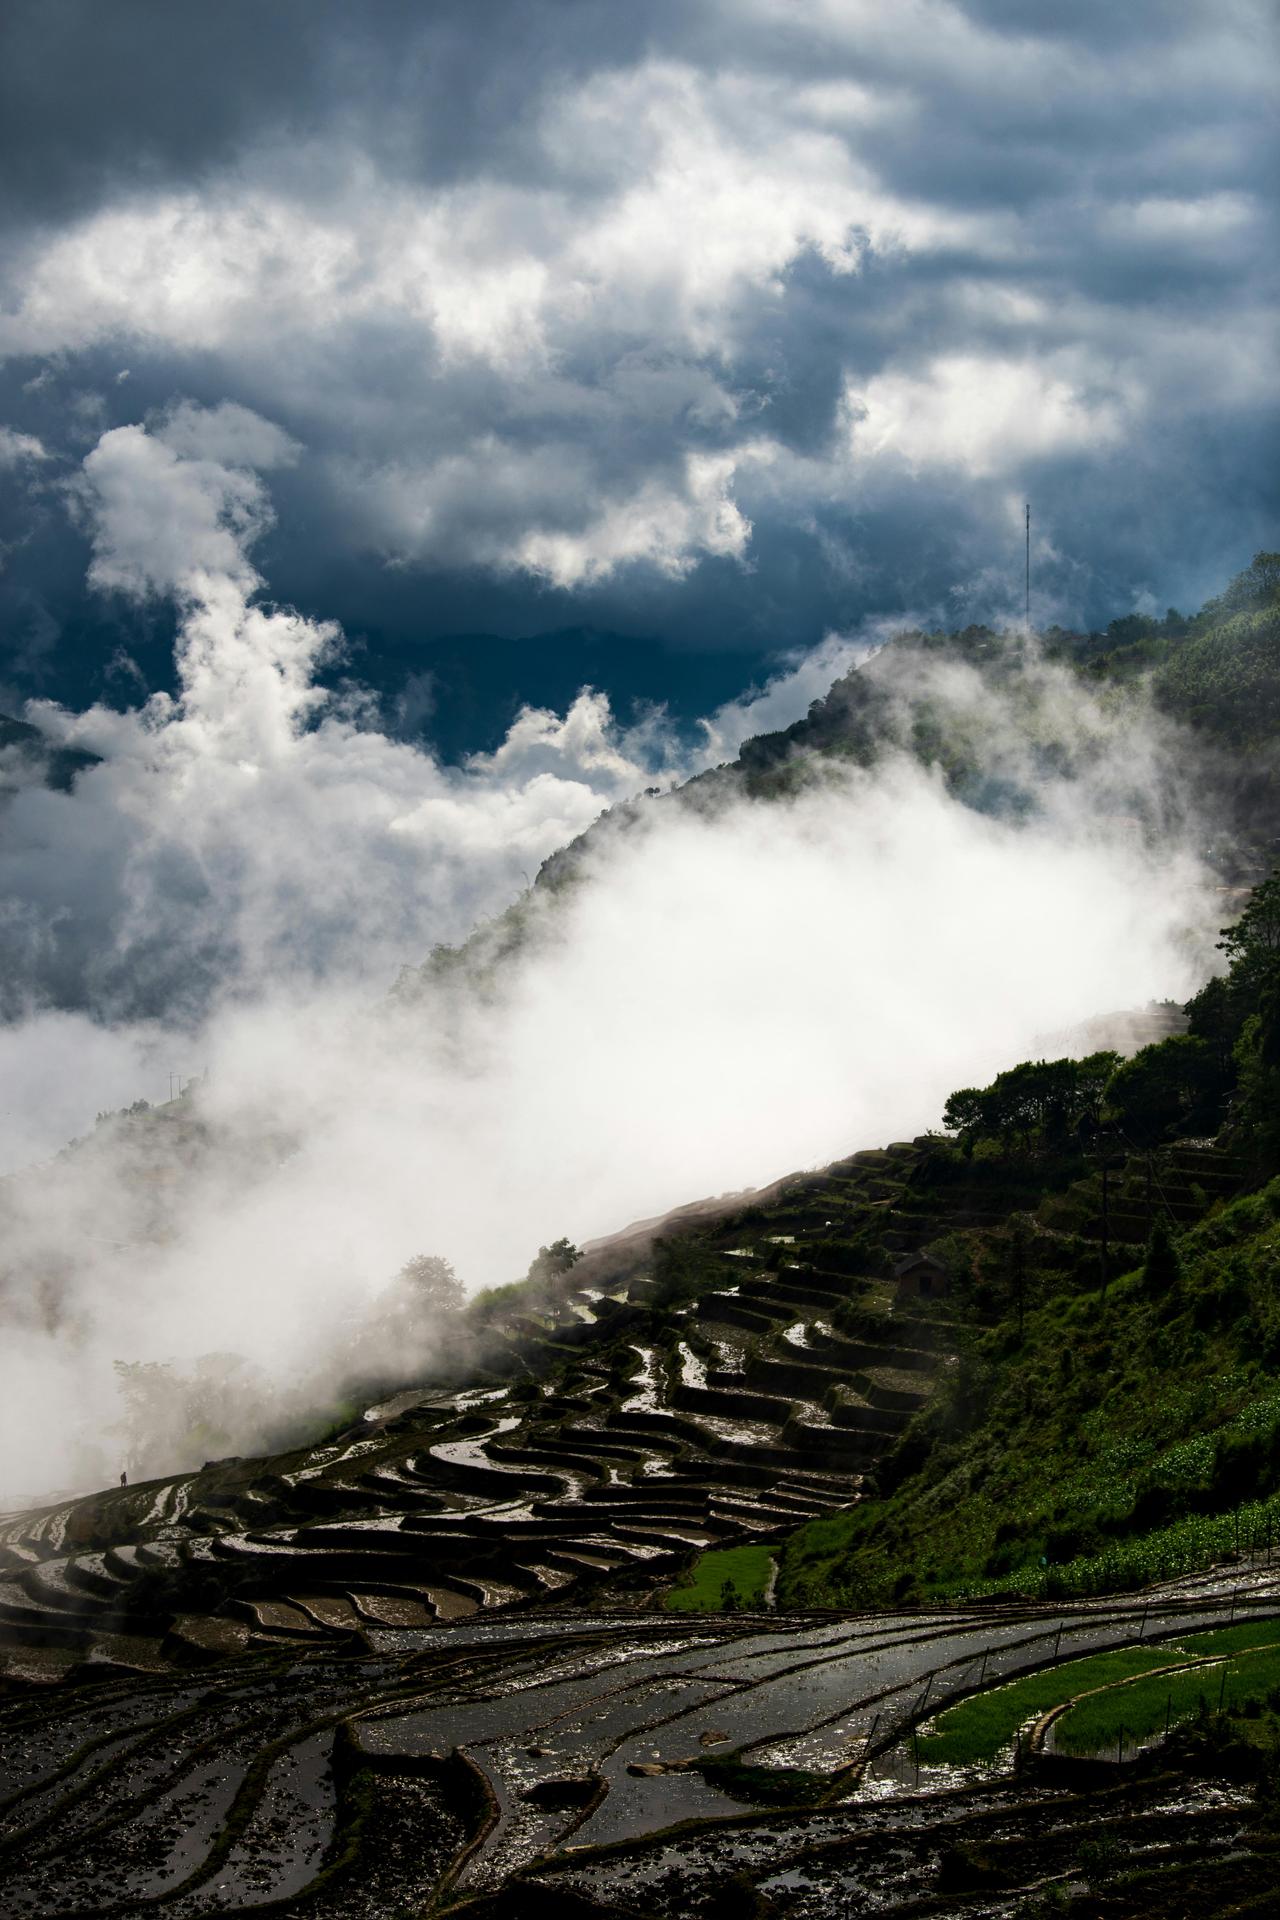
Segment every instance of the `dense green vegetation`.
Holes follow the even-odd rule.
[[[933,1149],[934,1180],[964,1159],[994,1182],[1039,1181],[1041,1197],[993,1230],[956,1233],[939,1249],[951,1267],[961,1346],[957,1366],[881,1469],[881,1498],[805,1527],[786,1546],[778,1591],[784,1604],[868,1604],[1004,1591],[1053,1596],[1132,1588],[1280,1538],[1280,995],[1280,872],[1260,885],[1221,942],[1229,969],[1188,1004],[1189,1032],[1148,1047],[1123,1065],[1102,1054],[1083,1062],[1030,1063],[952,1097],[945,1116],[956,1138]],[[1209,1121],[1218,1133],[1217,1150],[1168,1148]],[[1111,1241],[1080,1238],[1086,1215],[1107,1206]]]
[[[1029,1153],[1036,1144],[1060,1148],[1084,1129],[1098,1127],[1106,1098],[1122,1064],[1115,1052],[1098,1052],[1085,1059],[1027,1062],[998,1075],[988,1089],[962,1089],[951,1095],[944,1110],[944,1124],[970,1153],[979,1142],[996,1142],[1007,1151],[1017,1145]]]
[[[1168,1665],[1178,1656],[1164,1647],[1133,1647],[1104,1652],[1025,1676],[1005,1686],[978,1693],[938,1716],[932,1727],[918,1737],[918,1754],[923,1765],[965,1766],[993,1761],[1010,1750],[1020,1730],[1061,1702],[1100,1688],[1107,1688]]]
[[[984,1327],[990,1291],[974,1307],[956,1375],[908,1434],[886,1468],[884,1498],[804,1529],[786,1548],[780,1589],[783,1600],[861,1604],[962,1592],[1086,1593],[1145,1584],[1249,1545],[1280,1540],[1280,1305],[1276,1285],[1280,1182],[1273,1182],[1178,1238],[1179,1272],[1174,1284],[1160,1287],[1143,1268],[1102,1289],[1064,1286],[1032,1268],[1027,1287],[1049,1285],[1048,1296],[1027,1307],[1021,1339],[1013,1310]]]
[[[1064,1702],[1075,1702],[1054,1724],[1054,1747],[1059,1752],[1089,1754],[1111,1749],[1123,1736],[1131,1745],[1212,1709],[1227,1711],[1261,1709],[1280,1688],[1280,1628],[1274,1620],[1259,1620],[1150,1645],[1119,1648],[1069,1661],[972,1696],[941,1713],[918,1740],[918,1755],[925,1766],[965,1766],[993,1762],[1007,1755],[1021,1730]]]
[[[680,1611],[727,1611],[758,1606],[762,1603],[773,1572],[775,1552],[766,1546],[747,1545],[735,1548],[710,1550],[699,1555],[683,1582],[664,1595],[664,1604],[668,1609]]]
[[[1054,1726],[1055,1748],[1064,1753],[1096,1754],[1120,1749],[1121,1743],[1137,1744],[1182,1722],[1204,1715],[1211,1709],[1248,1714],[1250,1707],[1260,1712],[1274,1697],[1280,1698],[1280,1646],[1274,1645],[1183,1672],[1154,1675],[1091,1695],[1070,1708]]]

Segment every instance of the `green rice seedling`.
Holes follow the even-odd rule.
[[[749,1608],[762,1604],[773,1570],[774,1554],[769,1548],[758,1544],[734,1548],[710,1550],[700,1554],[681,1584],[665,1595],[663,1604],[670,1611],[720,1611],[724,1608],[726,1589],[731,1587],[734,1606]]]
[[[1280,1646],[1243,1652],[1224,1662],[1218,1659],[1179,1673],[1154,1674],[1085,1698],[1066,1712],[1054,1726],[1054,1745],[1059,1751],[1077,1754],[1103,1754],[1119,1748],[1122,1732],[1128,1742],[1140,1743],[1205,1710],[1239,1710],[1250,1700],[1263,1701],[1280,1683]]]
[[[1170,1656],[1164,1649],[1134,1647],[1099,1653],[1032,1674],[972,1696],[940,1714],[931,1729],[919,1737],[920,1760],[928,1765],[964,1766],[993,1761],[1012,1745],[1019,1728],[1059,1703],[1089,1689],[1148,1672],[1151,1668],[1169,1663]]]

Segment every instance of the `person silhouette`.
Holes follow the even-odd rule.
[[[127,1486],[127,1470],[121,1470],[119,1482],[121,1487]]]

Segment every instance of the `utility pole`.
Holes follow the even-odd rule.
[[[1025,624],[1027,632],[1030,633],[1030,537],[1031,509],[1028,501],[1024,507],[1025,523]]]
[[[1102,1186],[1101,1199],[1101,1233],[1100,1256],[1101,1302],[1105,1311],[1110,1262],[1110,1205],[1109,1176],[1112,1168],[1121,1169],[1125,1163],[1123,1154],[1113,1159],[1110,1149],[1117,1144],[1117,1135],[1102,1129],[1096,1137],[1095,1144],[1099,1159]]]

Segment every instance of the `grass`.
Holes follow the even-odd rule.
[[[1177,1657],[1164,1649],[1135,1647],[1114,1650],[1070,1661],[973,1696],[938,1715],[932,1731],[919,1737],[919,1755],[925,1764],[963,1766],[992,1760],[1012,1743],[1019,1728],[1064,1699],[1094,1687],[1140,1675]]]
[[[1061,1751],[1076,1753],[1101,1752],[1118,1741],[1121,1727],[1131,1739],[1141,1740],[1164,1726],[1167,1713],[1171,1725],[1197,1715],[1202,1698],[1215,1709],[1221,1693],[1226,1708],[1239,1710],[1249,1701],[1261,1701],[1280,1686],[1280,1621],[1255,1619],[1161,1643],[1118,1649],[1073,1660],[968,1698],[939,1715],[931,1732],[919,1736],[920,1759],[929,1765],[968,1765],[991,1761],[1010,1746],[1019,1728],[1064,1700],[1107,1687],[1069,1710],[1056,1725],[1055,1743]],[[1205,1662],[1201,1668],[1181,1674],[1158,1674],[1152,1670],[1175,1664],[1183,1657]],[[1223,1693],[1221,1655],[1232,1656]]]
[[[765,1546],[747,1545],[735,1548],[710,1550],[700,1554],[681,1585],[666,1593],[663,1604],[669,1611],[719,1611],[762,1604],[773,1570],[774,1552]]]
[[[1149,1677],[1081,1702],[1062,1717],[1055,1727],[1055,1745],[1063,1752],[1081,1754],[1100,1753],[1118,1745],[1122,1732],[1131,1741],[1141,1741],[1173,1725],[1220,1706],[1227,1712],[1240,1712],[1250,1701],[1261,1703],[1280,1686],[1280,1646],[1245,1651],[1225,1663],[1217,1661],[1186,1673]]]
[[[1226,1627],[1211,1629],[1178,1638],[1175,1646],[1191,1655],[1206,1656],[1237,1653],[1280,1644],[1280,1618],[1251,1618]]]
[[[969,1596],[1013,1592],[1033,1597],[1064,1598],[1133,1590],[1200,1569],[1216,1559],[1239,1550],[1253,1551],[1280,1539],[1280,1494],[1250,1502],[1216,1515],[1195,1514],[1166,1526],[1110,1542],[1100,1554],[1080,1555],[1053,1566],[1025,1566],[997,1579],[955,1581],[952,1590]]]
[[[973,1279],[957,1296],[959,1361],[943,1374],[931,1405],[912,1422],[879,1469],[880,1498],[800,1527],[783,1549],[778,1594],[780,1606],[873,1606],[1010,1592],[1053,1598],[1132,1590],[1280,1539],[1280,1180],[1228,1204],[1180,1237],[1182,1277],[1170,1288],[1135,1273],[1112,1280],[1104,1302],[1093,1284],[1097,1249],[1045,1233],[1032,1247],[1075,1266],[1032,1268],[1024,1330],[1010,1313],[997,1240],[972,1235]]]

